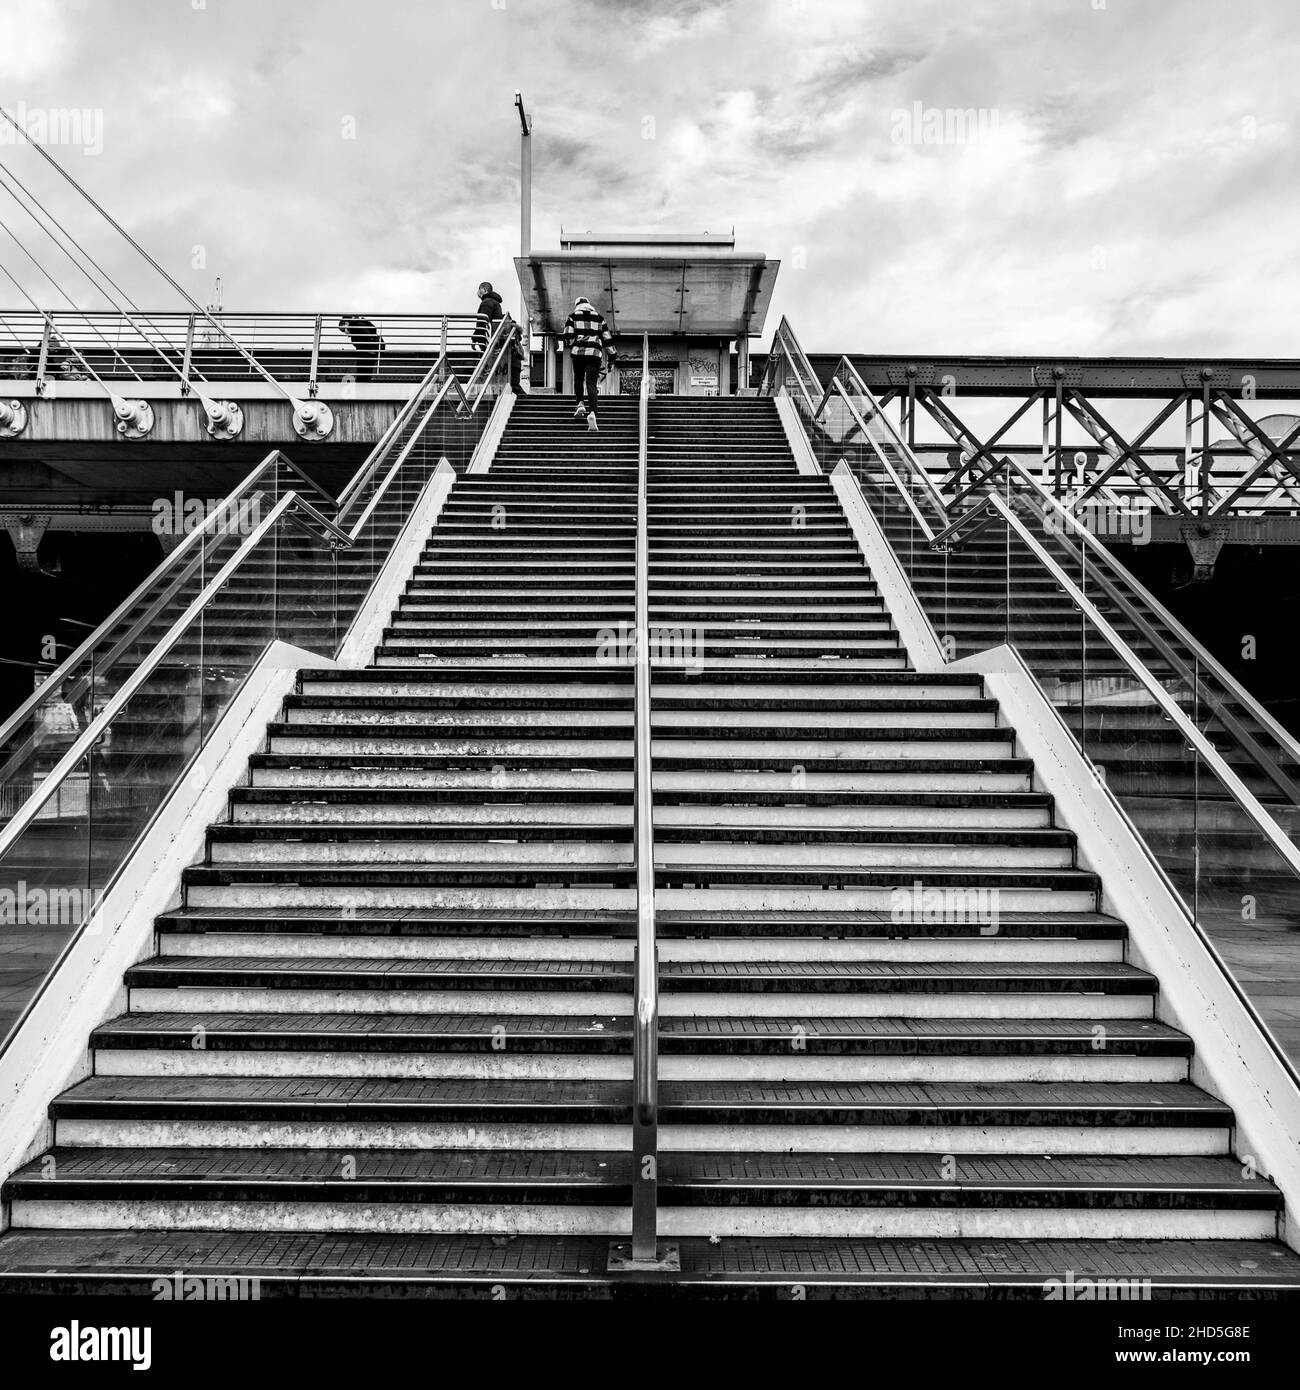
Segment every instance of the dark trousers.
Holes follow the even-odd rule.
[[[597,387],[601,364],[600,357],[573,357],[574,387],[577,404],[585,404],[590,415],[595,415],[597,411]]]

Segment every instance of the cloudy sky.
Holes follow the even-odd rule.
[[[227,309],[464,311],[484,276],[517,297],[512,264],[518,241],[518,128],[512,92],[521,87],[535,120],[534,245],[554,248],[560,229],[723,230],[783,261],[775,302],[811,350],[1295,355],[1300,4],[1279,0],[608,0],[0,0],[0,100],[11,111],[90,111],[82,147],[50,149],[201,301],[222,275]],[[144,303],[180,305],[24,147],[0,144],[0,157]],[[0,192],[1,215],[85,307],[102,303],[43,247],[11,200]],[[43,302],[55,295],[3,235],[0,260]],[[3,280],[0,302],[19,301]]]

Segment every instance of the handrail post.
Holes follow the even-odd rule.
[[[643,335],[642,377],[640,382],[635,586],[633,819],[637,906],[633,1009],[632,1240],[630,1246],[615,1246],[610,1253],[610,1269],[679,1269],[677,1246],[660,1248],[657,1227],[657,1095],[658,967],[656,939],[651,720],[651,684],[648,585],[648,406],[651,386],[648,335]]]
[[[185,344],[182,363],[180,390],[182,396],[188,396],[191,390],[190,377],[192,369],[195,326],[195,316],[191,313],[188,318]]]
[[[44,327],[40,345],[37,365],[35,390],[37,395],[43,395],[46,388],[46,374],[49,351],[53,329],[53,316],[50,312],[44,316]]]
[[[323,317],[320,313],[315,316],[311,358],[308,379],[308,393],[310,398],[315,398],[318,394],[319,360]]]

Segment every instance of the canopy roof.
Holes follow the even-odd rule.
[[[637,237],[636,253],[624,254],[621,249],[543,252],[515,259],[516,268],[535,329],[557,335],[579,295],[585,295],[604,314],[615,334],[678,334],[736,337],[761,335],[780,261],[769,260],[761,253],[720,252],[710,247],[699,247],[696,254],[656,254],[646,246],[647,238]]]

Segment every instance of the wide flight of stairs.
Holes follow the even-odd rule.
[[[668,1280],[703,1296],[1017,1292],[1032,1298],[1063,1274],[1149,1277],[1157,1290],[1300,1292],[1300,1261],[1276,1241],[1281,1194],[1233,1157],[1234,1113],[1188,1080],[1191,1039],[1155,1017],[1158,981],[1127,961],[1125,925],[1097,909],[1099,890],[977,678],[912,672],[826,478],[798,476],[771,401],[662,399],[652,403],[649,502],[654,790],[660,978],[660,1235],[680,1245],[681,1273],[608,1274],[608,1243],[630,1232],[633,672],[618,644],[634,616],[636,417],[633,402],[602,401],[600,436],[587,436],[564,400],[520,399],[490,471],[460,478],[368,669],[303,672],[173,910],[157,919],[157,953],[127,972],[127,1010],[92,1033],[93,1072],[52,1101],[52,1148],[5,1183],[12,1229],[0,1239],[0,1289],[134,1288],[158,1271],[260,1273],[266,1288],[466,1293],[504,1284],[522,1297],[656,1292]]]

